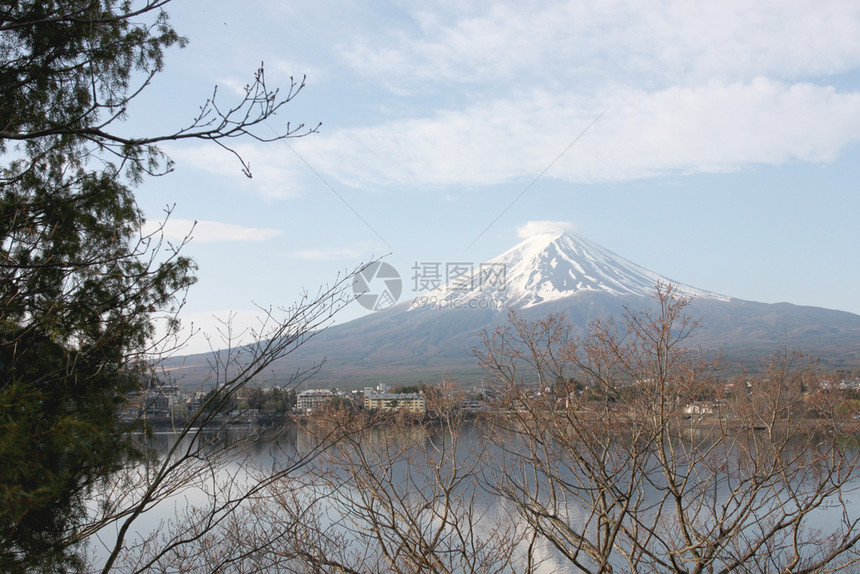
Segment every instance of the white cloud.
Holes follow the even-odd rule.
[[[236,150],[251,163],[254,180],[242,178],[237,161],[215,146],[186,147],[170,154],[180,163],[225,176],[236,189],[271,199],[289,199],[327,185],[368,189],[483,186],[528,181],[547,170],[546,176],[570,182],[622,181],[677,173],[730,172],[755,164],[777,165],[792,161],[829,162],[860,139],[860,94],[823,85],[830,75],[854,72],[860,65],[860,4],[853,0],[823,0],[812,7],[804,0],[727,1],[703,3],[675,0],[635,3],[620,0],[592,3],[577,0],[530,4],[496,2],[488,9],[443,1],[422,3],[421,8],[377,11],[346,29],[337,45],[359,76],[334,72],[325,76],[328,83],[346,75],[363,96],[357,112],[345,103],[342,117],[361,114],[358,127],[326,128],[321,134],[280,145],[242,145]],[[328,2],[323,13],[357,14],[355,6]],[[570,149],[565,151],[576,136],[605,109],[607,113]],[[401,97],[390,98],[376,89],[383,84]],[[405,97],[416,92],[435,97]],[[374,25],[383,16],[388,26]]]
[[[554,221],[538,220],[536,221],[530,221],[521,226],[515,227],[518,237],[525,239],[542,234],[556,234],[574,232],[576,231],[576,225],[570,222]]]
[[[525,5],[521,2],[500,2],[467,12],[468,8],[424,4],[410,16],[416,28],[406,33],[400,28],[381,32],[375,37],[362,37],[346,48],[343,56],[356,70],[388,83],[432,85],[456,83],[473,84],[491,81],[562,81],[604,78],[635,80],[666,85],[671,82],[710,79],[748,79],[760,75],[792,80],[805,74],[822,75],[840,73],[860,64],[860,5],[852,0],[825,0],[812,6],[804,0],[768,0],[752,3],[742,0],[703,3],[684,0],[668,0],[649,2],[585,2],[573,0]]]
[[[830,161],[843,149],[860,141],[860,95],[805,83],[786,84],[759,77],[751,82],[715,83],[693,88],[674,87],[651,92],[640,89],[617,88],[598,95],[536,91],[508,99],[483,102],[465,110],[441,112],[432,117],[393,121],[366,129],[343,130],[302,141],[302,153],[317,168],[338,184],[363,186],[490,185],[532,178],[544,171],[604,109],[607,113],[547,171],[547,176],[573,182],[593,182],[628,180],[668,173],[727,172],[755,164],[778,164],[793,160]]]
[[[249,242],[266,241],[284,234],[282,230],[265,228],[253,228],[215,221],[195,221],[184,219],[170,219],[165,222],[157,221],[147,221],[143,230],[145,234],[155,234],[162,232],[165,238],[174,241],[181,241],[189,237],[195,243],[234,242]]]

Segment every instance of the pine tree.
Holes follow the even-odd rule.
[[[302,89],[294,83],[285,98],[267,89],[261,68],[239,105],[223,108],[210,98],[192,123],[173,132],[132,138],[118,135],[115,129],[126,117],[127,106],[163,67],[165,49],[187,43],[172,28],[164,7],[169,0],[21,0],[0,4],[0,315],[0,571],[61,570],[79,565],[74,527],[83,517],[88,489],[135,453],[126,431],[117,424],[118,406],[144,373],[155,316],[175,317],[180,294],[194,282],[195,263],[153,235],[141,235],[143,218],[132,191],[148,174],[169,172],[172,163],[157,146],[161,141],[190,138],[209,140],[229,150],[230,138],[248,134]],[[265,139],[278,139],[312,131],[287,126],[286,132]]]

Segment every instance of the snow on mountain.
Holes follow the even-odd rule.
[[[676,282],[639,266],[575,233],[541,234],[527,239],[506,252],[469,273],[416,298],[411,302],[410,309],[429,308],[478,308],[499,309],[507,307],[524,308],[571,297],[587,292],[597,292],[621,296],[652,296],[657,282],[676,285],[680,293],[702,299],[729,301],[731,298]]]
[[[505,308],[514,308],[527,320],[539,320],[549,312],[564,313],[575,333],[586,334],[590,322],[597,318],[616,316],[627,308],[640,312],[651,307],[657,281],[674,284],[681,293],[696,297],[688,311],[703,322],[690,343],[707,350],[720,352],[727,365],[746,365],[754,371],[762,358],[782,348],[800,349],[819,358],[830,369],[856,368],[860,363],[860,315],[787,303],[769,304],[731,298],[681,284],[643,268],[579,236],[554,234],[534,236],[457,280],[411,300],[325,330],[271,366],[272,380],[286,380],[295,374],[296,365],[325,364],[314,379],[319,386],[387,384],[413,384],[440,380],[451,375],[464,382],[481,383],[483,374],[471,350],[481,345],[480,333],[506,324]],[[211,375],[209,353],[178,358],[164,365],[177,368],[195,386]]]

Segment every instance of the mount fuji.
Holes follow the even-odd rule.
[[[438,309],[451,308],[476,307],[476,301],[484,302],[487,308],[508,308],[521,310],[552,302],[570,300],[584,294],[603,294],[615,297],[652,297],[657,283],[673,284],[680,293],[698,299],[730,301],[730,298],[680,283],[643,268],[576,234],[536,234],[472,272],[461,276],[412,301],[411,308],[418,308],[422,302]]]
[[[691,344],[721,353],[726,364],[756,369],[762,359],[786,346],[818,357],[829,368],[860,368],[860,316],[846,312],[781,303],[769,304],[746,301],[696,288],[649,271],[576,234],[537,234],[490,261],[415,298],[321,332],[289,356],[273,364],[275,378],[295,371],[296,366],[327,359],[312,384],[343,387],[377,383],[400,384],[435,381],[445,375],[454,376],[464,382],[478,382],[482,376],[472,349],[480,343],[480,332],[504,324],[510,308],[529,321],[543,318],[549,313],[564,313],[576,333],[585,334],[588,323],[596,318],[621,315],[625,309],[643,310],[653,305],[657,282],[674,285],[680,294],[694,298],[687,312],[702,321]],[[195,356],[185,357],[186,368],[195,364]]]

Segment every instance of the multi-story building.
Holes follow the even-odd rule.
[[[370,410],[394,411],[403,409],[413,413],[419,413],[423,414],[426,410],[426,401],[423,393],[377,393],[367,388],[364,395],[363,402],[364,409]]]
[[[312,389],[303,391],[297,394],[297,411],[308,414],[324,405],[333,399],[336,395],[329,389]]]

